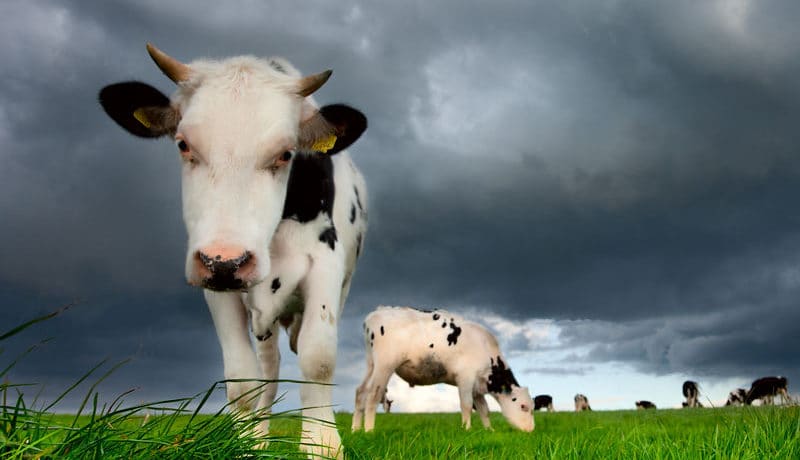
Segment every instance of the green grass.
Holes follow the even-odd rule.
[[[513,430],[497,412],[491,416],[494,431],[484,430],[475,414],[471,431],[461,429],[459,414],[378,414],[375,431],[350,433],[351,413],[337,413],[336,418],[348,459],[525,459],[589,459],[593,458],[674,459],[800,459],[800,406],[642,411],[536,413],[536,431],[525,433]],[[260,417],[232,417],[224,409],[212,415],[201,413],[209,396],[223,386],[225,382],[216,382],[205,392],[189,397],[132,406],[124,405],[125,394],[105,404],[94,389],[121,364],[109,367],[103,375],[97,375],[106,366],[102,363],[87,372],[53,401],[45,403],[37,398],[37,386],[9,382],[6,378],[16,362],[35,350],[36,344],[6,364],[0,365],[0,412],[0,459],[68,459],[141,458],[178,459],[299,458],[301,418],[295,413],[271,414],[271,431],[266,439],[248,434]],[[91,383],[78,413],[66,415],[52,413],[58,402],[81,386]],[[57,312],[31,321],[0,335],[0,343],[39,322],[55,316]],[[268,450],[259,450],[259,442],[270,441]]]
[[[795,407],[757,407],[681,410],[536,413],[536,430],[532,433],[523,433],[512,429],[499,414],[492,414],[493,431],[483,430],[477,417],[473,415],[473,428],[468,433],[459,427],[460,416],[456,414],[378,414],[374,433],[343,433],[348,458],[361,459],[384,458],[420,459],[437,458],[484,458],[501,459],[542,458],[565,459],[612,458],[651,459],[800,459],[800,408]],[[340,426],[350,426],[350,414],[338,414],[337,421]]]
[[[350,413],[337,413],[337,422],[340,428],[347,458],[358,459],[442,459],[481,458],[504,459],[540,458],[567,459],[606,458],[664,459],[800,459],[800,407],[752,407],[685,410],[536,413],[537,428],[533,433],[523,433],[512,429],[499,414],[492,414],[493,432],[476,425],[468,432],[459,427],[459,414],[378,414],[375,432],[349,433]],[[49,415],[40,419],[38,424],[23,430],[28,436],[27,451],[7,451],[4,458],[249,458],[257,457],[290,458],[298,456],[300,419],[296,417],[278,417],[272,421],[271,435],[274,439],[265,453],[254,450],[255,445],[237,435],[236,422],[228,415],[199,415],[190,421],[191,415],[152,416],[145,425],[141,416],[123,417],[115,422],[107,421],[98,424],[91,416],[81,416],[73,428],[68,428],[74,419],[74,415]],[[65,448],[65,442],[71,435],[70,448]]]

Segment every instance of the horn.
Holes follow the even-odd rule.
[[[168,55],[150,43],[148,42],[146,45],[147,50],[152,59],[163,73],[174,82],[177,83],[188,80],[191,70],[188,66],[173,58]]]
[[[299,80],[296,93],[303,97],[309,96],[319,89],[329,78],[332,74],[332,70],[326,70],[326,71],[316,74],[304,77]]]

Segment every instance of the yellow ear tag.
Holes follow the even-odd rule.
[[[146,115],[143,109],[138,109],[133,112],[133,117],[138,121],[145,127],[149,129],[151,126],[151,124]]]
[[[336,142],[338,136],[330,135],[329,137],[318,140],[313,144],[312,149],[314,151],[318,151],[324,153],[332,149]]]

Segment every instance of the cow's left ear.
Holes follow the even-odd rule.
[[[336,104],[323,107],[301,125],[299,140],[300,149],[318,151],[331,155],[345,149],[355,142],[367,128],[367,119],[363,113],[351,107],[341,104]]]

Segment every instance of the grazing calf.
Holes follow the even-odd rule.
[[[356,390],[355,407],[352,425],[354,431],[361,428],[362,420],[365,431],[371,431],[374,427],[376,406],[392,374],[396,374],[412,386],[445,383],[458,386],[463,427],[470,429],[473,403],[486,429],[490,427],[488,404],[484,398],[487,393],[497,400],[506,419],[516,428],[529,432],[534,429],[533,404],[528,389],[519,385],[505,361],[494,336],[482,326],[443,310],[423,311],[407,307],[389,307],[381,306],[367,316],[364,324],[367,370],[364,380]]]
[[[534,399],[534,411],[542,409],[547,409],[549,412],[554,410],[552,397],[549,395],[537,395]]]
[[[747,393],[744,404],[751,405],[756,399],[760,399],[764,405],[770,405],[774,404],[774,397],[780,394],[782,403],[791,402],[791,399],[788,394],[787,387],[788,383],[786,377],[777,376],[761,377],[753,382],[750,389]]]
[[[649,401],[645,400],[640,400],[642,401],[636,401],[635,404],[637,410],[656,409],[656,405],[653,403]]]
[[[305,77],[285,59],[242,56],[219,61],[198,60],[185,65],[149,44],[147,49],[154,62],[178,87],[171,99],[143,82],[124,82],[106,86],[100,93],[100,102],[108,115],[131,134],[147,138],[167,137],[174,140],[182,165],[183,216],[188,238],[184,273],[189,284],[203,288],[221,347],[227,384],[227,399],[241,411],[268,412],[277,393],[276,383],[261,384],[252,379],[278,380],[280,359],[277,338],[281,325],[290,330],[291,349],[296,352],[304,381],[320,383],[300,386],[303,415],[304,448],[316,455],[342,455],[331,402],[337,343],[337,326],[366,230],[366,190],[363,178],[344,149],[354,142],[366,128],[366,118],[356,110],[340,104],[318,108],[310,96],[329,78],[331,71]],[[269,429],[266,417],[258,428],[264,434]],[[254,349],[249,332],[258,340]]]
[[[581,393],[575,395],[574,399],[575,405],[575,412],[586,411],[590,411],[592,410],[587,397]]]
[[[699,401],[698,402],[699,392],[699,386],[697,382],[687,380],[683,383],[682,390],[684,396],[686,400],[683,406],[689,408],[698,407]]]
[[[737,389],[730,392],[727,400],[725,406],[733,406],[744,405],[747,397],[747,390],[742,388]]]

